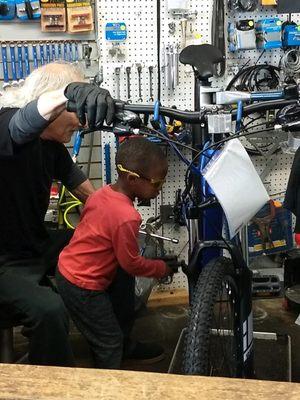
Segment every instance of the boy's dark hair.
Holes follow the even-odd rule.
[[[166,156],[160,147],[160,146],[152,142],[145,138],[141,137],[136,137],[125,140],[119,147],[116,156],[116,165],[121,164],[125,168],[141,174],[143,175],[147,175],[152,166],[160,162],[165,162]]]

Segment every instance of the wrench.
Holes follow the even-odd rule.
[[[152,233],[149,233],[145,231],[141,230],[139,230],[139,233],[143,235],[148,235],[153,238],[160,239],[164,241],[166,241],[176,244],[180,243],[179,242],[179,240],[174,238],[171,238],[167,237]]]
[[[20,84],[24,81],[23,66],[23,53],[22,55],[23,50],[23,46],[20,44],[18,44],[17,49],[18,68],[18,75],[19,79],[18,84]]]
[[[142,96],[142,66],[141,64],[137,64],[138,78],[138,87],[139,97],[138,101],[142,102],[143,101]]]
[[[33,58],[34,69],[38,68],[38,63],[37,48],[35,44],[32,44],[32,48]],[[25,60],[26,58],[26,49],[25,51]],[[29,73],[28,74],[30,73],[30,69],[29,68]],[[29,62],[29,58],[28,56],[28,60]],[[28,49],[28,46],[27,47]]]
[[[149,99],[150,101],[154,101],[153,88],[153,66],[149,66],[149,83],[150,97]]]
[[[12,80],[12,86],[16,86],[18,85],[17,78],[16,64],[15,53],[15,46],[14,44],[10,44],[10,50],[11,68],[13,82]]]
[[[67,44],[68,43],[64,42],[63,49],[64,61],[67,61],[68,59],[68,53]]]
[[[61,60],[62,58],[62,52],[61,43],[59,43],[57,44],[58,52],[58,59]]]
[[[73,53],[72,42],[69,42],[69,62],[72,63],[73,61]]]
[[[3,89],[4,89],[9,86],[10,86],[9,79],[8,69],[7,54],[7,48],[6,44],[2,44],[1,49],[2,57],[3,75]]]
[[[120,99],[120,67],[116,67],[114,73],[115,71],[116,81],[116,99]]]
[[[27,77],[30,73],[30,68],[29,53],[29,49],[27,44],[24,44],[24,55],[25,69],[25,73]],[[36,51],[36,45],[35,47],[35,53]],[[37,54],[36,56],[36,62],[37,60]]]
[[[78,63],[79,59],[79,53],[78,46],[78,42],[76,42],[74,43],[75,51],[75,62]]]
[[[55,43],[53,42],[52,41],[51,45],[52,61],[56,61],[56,54]]]
[[[47,63],[50,63],[51,62],[50,47],[50,43],[47,42],[46,45],[46,55]]]
[[[126,67],[127,83],[127,101],[130,102],[131,102],[131,94],[130,79],[131,71],[131,67],[127,66],[129,67]]]
[[[40,60],[42,66],[43,64],[44,66],[45,62],[44,47],[45,46],[41,43],[39,46],[40,52]]]

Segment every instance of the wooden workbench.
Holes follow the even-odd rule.
[[[46,367],[0,364],[0,399],[40,400],[45,399],[65,400],[63,399],[82,400],[175,400],[247,400],[300,400],[300,384],[262,381],[185,376],[125,371],[113,371],[105,370]]]

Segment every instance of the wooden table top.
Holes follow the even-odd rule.
[[[292,383],[262,381],[175,375],[142,372],[68,368],[0,364],[0,399],[9,400],[13,399],[32,400],[40,399],[109,400],[191,400],[271,400],[300,400],[300,384]]]

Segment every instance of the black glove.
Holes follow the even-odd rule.
[[[168,266],[172,271],[173,273],[177,273],[178,271],[178,269],[181,264],[181,262],[179,262],[177,256],[173,255],[167,255],[165,256],[159,257],[159,259],[163,260]]]
[[[105,119],[108,126],[112,123],[114,115],[114,103],[109,91],[92,84],[80,82],[73,82],[67,86],[64,92],[65,97],[73,103],[75,103],[76,109],[76,113],[80,122],[84,126],[86,123],[86,113],[87,115],[88,128],[101,127]]]

